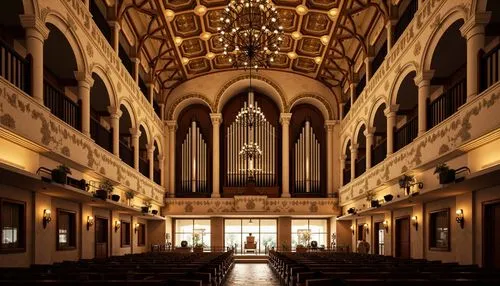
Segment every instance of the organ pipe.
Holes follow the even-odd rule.
[[[303,126],[297,140],[294,145],[295,150],[293,151],[295,155],[294,165],[295,179],[295,184],[296,192],[320,192],[320,176],[321,170],[320,163],[321,157],[320,148],[320,144],[309,121],[306,121]]]
[[[197,125],[196,121],[192,121],[181,147],[181,156],[182,160],[181,175],[181,187],[183,192],[203,192],[207,191],[207,182],[208,174],[207,176],[208,166],[208,145],[204,139],[200,129]]]

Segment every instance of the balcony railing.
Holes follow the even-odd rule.
[[[153,181],[159,185],[161,184],[161,171],[158,169],[154,169],[153,174]]]
[[[386,158],[387,154],[387,140],[385,137],[383,140],[379,142],[379,144],[372,148],[372,162],[371,167],[375,166],[381,162]]]
[[[487,53],[482,56],[481,59],[480,77],[481,85],[481,91],[485,90],[494,84],[499,81],[500,77],[499,73],[500,59],[500,45],[498,45]]]
[[[72,100],[65,96],[64,92],[55,87],[48,82],[44,80],[44,105],[50,109],[51,113],[58,117],[69,125],[78,130],[81,130],[81,111],[79,105],[72,101]]]
[[[91,138],[100,146],[106,150],[110,152],[112,152],[113,148],[112,143],[112,131],[108,131],[107,129],[103,127],[97,119],[93,118],[91,118],[90,126],[90,130]]]
[[[350,166],[346,166],[346,167],[343,171],[343,185],[347,185],[350,182],[351,178],[351,171]]]
[[[417,137],[418,133],[418,117],[416,116],[407,121],[401,128],[397,129],[394,133],[394,151],[397,151],[409,144]]]
[[[446,91],[440,96],[435,100],[429,104],[428,111],[427,116],[428,114],[428,129],[432,128],[447,118],[455,113],[461,105],[462,106],[466,101],[466,79],[463,79]]]
[[[366,156],[362,156],[362,157],[356,160],[355,165],[355,177],[357,177],[363,174],[366,170]]]
[[[139,158],[139,170],[144,176],[149,178],[149,161],[142,158]]]
[[[120,141],[119,146],[119,155],[121,160],[133,168],[134,166],[134,155],[133,150],[128,147],[124,142]]]
[[[30,82],[31,76],[31,64],[29,60],[25,59],[12,49],[9,45],[4,42],[0,40],[0,75],[18,88],[22,90],[27,94],[31,94]]]
[[[411,0],[407,7],[401,16],[394,28],[394,44],[398,40],[411,22],[414,16],[418,9],[418,1],[416,0]]]

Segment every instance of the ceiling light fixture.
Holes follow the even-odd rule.
[[[322,57],[319,56],[314,58],[315,63],[319,65],[322,61]]]
[[[302,38],[302,34],[298,31],[295,31],[291,33],[292,38],[295,40],[300,40]]]
[[[167,9],[166,8],[165,13],[166,20],[170,22],[173,21],[173,20],[175,16],[175,12],[173,10]]]
[[[296,10],[295,8],[297,14],[301,16],[302,16],[308,13],[309,10],[308,9],[305,5],[300,5],[296,6]]]
[[[290,52],[286,55],[292,60],[293,60],[297,58],[298,57],[297,53],[296,53],[292,51],[293,52]]]
[[[328,45],[329,41],[330,41],[330,37],[327,35],[325,35],[321,37],[320,40],[321,41],[323,45]]]
[[[214,58],[215,56],[216,55],[212,52],[208,52],[205,57],[210,60]]]
[[[328,11],[328,16],[333,19],[334,18],[336,18],[338,14],[338,10],[337,8],[333,8]]]
[[[184,57],[180,60],[182,60],[182,64],[185,65],[187,65],[189,62],[190,61],[189,58]]]
[[[207,41],[211,38],[212,34],[209,32],[203,32],[200,36],[201,39]]]
[[[182,44],[183,40],[181,37],[175,37],[174,39],[174,43],[178,46],[180,46]]]
[[[199,5],[195,7],[194,12],[195,14],[199,16],[203,16],[205,15],[207,11],[207,7],[206,7],[202,5]]]

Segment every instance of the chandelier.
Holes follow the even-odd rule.
[[[260,124],[266,121],[265,115],[261,110],[261,108],[257,106],[257,103],[253,104],[253,92],[250,90],[249,95],[248,106],[244,106],[238,113],[235,120],[237,122],[244,126],[251,128]]]
[[[260,67],[268,68],[279,52],[281,43],[283,39],[283,27],[280,25],[277,10],[270,0],[232,0],[225,8],[221,17],[220,16],[221,25],[218,29],[220,36],[219,41],[223,44],[224,48],[223,54],[228,57],[233,66],[253,69],[257,69]]]

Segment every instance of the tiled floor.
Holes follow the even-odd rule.
[[[228,286],[254,286],[252,285],[261,286],[279,286],[280,282],[278,278],[273,272],[268,264],[260,263],[236,263],[231,271],[228,275],[225,285]]]

